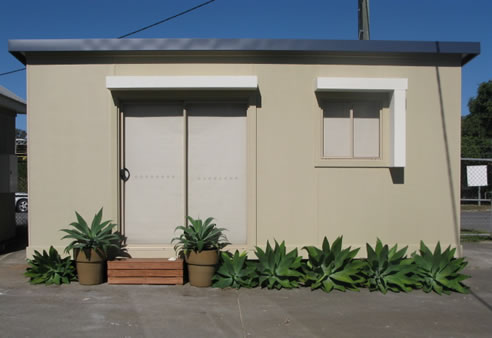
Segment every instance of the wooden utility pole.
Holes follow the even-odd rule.
[[[361,40],[370,40],[370,33],[369,10],[369,0],[358,0],[358,39]]]

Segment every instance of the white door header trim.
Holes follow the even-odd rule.
[[[141,89],[152,90],[166,89],[170,90],[177,89],[218,89],[255,90],[258,86],[258,81],[256,76],[106,76],[106,87],[111,90],[130,90]]]

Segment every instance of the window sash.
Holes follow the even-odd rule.
[[[323,111],[323,140],[322,157],[330,159],[381,159],[381,140],[382,125],[381,103],[374,101],[363,101],[351,103],[342,101],[335,101],[325,103]]]

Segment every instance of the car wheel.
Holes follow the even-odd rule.
[[[28,210],[28,200],[26,199],[21,199],[17,202],[16,207],[17,211],[23,213],[27,212]]]

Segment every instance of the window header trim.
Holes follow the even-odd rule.
[[[408,89],[408,79],[404,78],[363,78],[331,77],[317,77],[316,91],[342,91],[346,90],[357,91],[383,91],[406,90]]]

